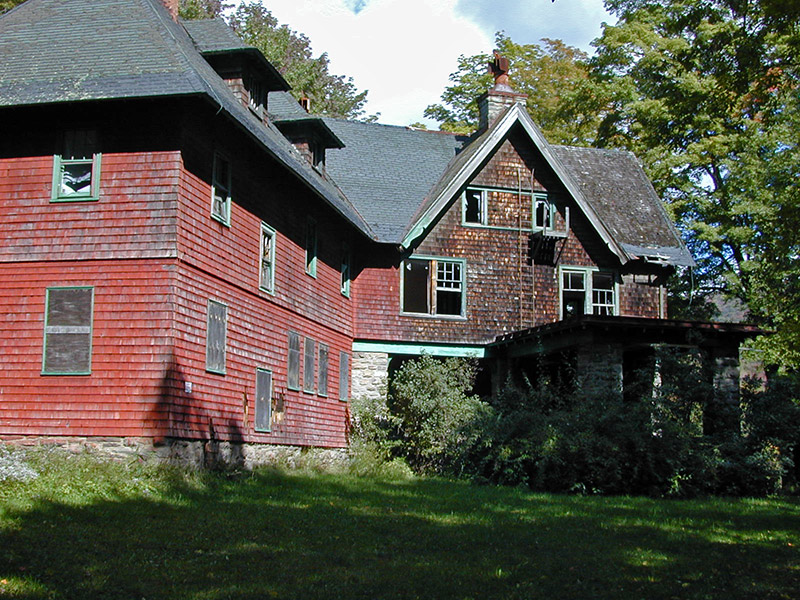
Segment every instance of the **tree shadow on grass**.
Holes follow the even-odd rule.
[[[0,594],[0,598],[172,598],[425,599],[510,598],[793,598],[800,587],[800,559],[798,555],[800,506],[797,502],[700,501],[672,502],[619,498],[585,498],[548,496],[434,480],[417,480],[391,483],[352,478],[263,472],[229,479],[219,475],[204,478],[202,486],[175,479],[151,493],[96,500],[83,505],[38,500],[28,511],[7,511],[0,521],[0,579],[18,583]]]

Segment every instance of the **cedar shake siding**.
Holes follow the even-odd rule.
[[[356,339],[412,342],[489,343],[498,335],[560,320],[558,266],[594,267],[598,266],[622,273],[620,263],[609,251],[556,176],[518,126],[467,185],[488,188],[487,226],[463,224],[461,194],[456,198],[411,254],[417,256],[464,259],[466,266],[466,312],[464,318],[401,314],[401,281],[397,259],[393,264],[388,256],[364,268],[356,281],[354,296],[357,304]],[[531,192],[547,194],[556,203],[555,231],[563,231],[568,208],[570,222],[567,236],[554,238],[539,245],[531,231],[532,211]],[[631,283],[626,276],[625,283],[618,286],[620,314],[635,316],[659,316],[659,289]]]
[[[339,401],[340,356],[352,347],[352,301],[341,294],[342,249],[360,237],[353,227],[320,200],[294,176],[288,176],[247,137],[231,131],[226,122],[191,102],[187,105],[214,125],[202,130],[199,119],[161,111],[159,122],[148,126],[146,114],[128,106],[130,128],[109,128],[100,111],[98,121],[83,121],[99,133],[101,157],[99,199],[64,202],[51,201],[55,144],[44,128],[31,127],[25,136],[9,135],[4,145],[23,138],[24,156],[0,159],[2,303],[1,313],[6,324],[1,350],[11,361],[0,377],[3,399],[0,409],[0,435],[120,436],[227,440],[328,447],[344,447],[348,404]],[[86,375],[42,375],[47,289],[85,286],[93,290],[91,369]],[[287,391],[287,341],[290,330],[315,341],[314,391]],[[224,375],[206,370],[207,311],[209,299],[228,307]],[[230,158],[232,200],[229,226],[211,218],[211,168],[215,152]],[[266,433],[254,431],[256,369],[272,372],[274,415]],[[261,222],[275,230],[274,292],[259,288]],[[308,214],[314,214],[318,236],[317,277],[305,273],[305,233]],[[328,347],[327,390],[320,390],[319,344]],[[170,149],[147,150],[146,139],[161,140]],[[14,148],[3,147],[1,156],[9,156]],[[68,128],[67,114],[58,118]]]

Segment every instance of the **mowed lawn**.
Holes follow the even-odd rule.
[[[522,490],[425,479],[386,481],[343,475],[267,471],[235,474],[188,474],[162,468],[100,464],[86,457],[43,459],[41,455],[33,462],[41,476],[29,482],[0,482],[0,598],[207,599],[239,598],[358,599],[617,599],[800,598],[800,502],[795,499],[709,499],[685,501],[616,497],[581,497],[535,494]]]

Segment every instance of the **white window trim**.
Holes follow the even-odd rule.
[[[557,272],[558,282],[559,320],[564,319],[563,292],[563,274],[571,272],[584,274],[586,289],[585,288],[584,311],[584,315],[594,315],[593,290],[592,274],[600,272],[610,274],[613,281],[613,316],[619,316],[619,286],[617,272],[609,269],[602,269],[598,267],[564,266],[559,266]]]
[[[214,152],[212,165],[211,206],[211,217],[229,227],[231,222],[232,192],[232,168],[231,161],[224,155],[218,152]],[[217,187],[216,173],[218,160],[224,160],[228,165],[227,182],[222,182],[226,185],[227,191],[227,195],[225,201],[225,215],[219,215],[214,210]]]
[[[259,289],[271,294],[275,294],[275,275],[276,265],[275,261],[276,257],[277,231],[262,221],[261,226],[259,244],[259,261],[258,265],[259,271]],[[270,248],[270,255],[269,260],[271,265],[270,274],[270,280],[265,282],[263,276],[263,261],[264,263],[263,249],[264,235],[271,235],[272,241]]]
[[[463,258],[442,257],[419,255],[412,255],[402,261],[400,267],[401,271],[400,276],[400,312],[401,316],[405,316],[421,318],[429,318],[453,320],[465,320],[467,311],[467,261]],[[433,285],[430,290],[431,298],[428,299],[431,306],[431,311],[435,310],[435,300],[437,289],[435,286],[437,276],[436,269],[438,262],[459,263],[461,266],[461,313],[458,315],[439,314],[435,312],[424,313],[408,312],[404,310],[405,281],[405,265],[408,260],[416,260],[427,261],[431,263],[430,271]]]

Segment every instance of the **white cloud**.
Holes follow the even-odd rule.
[[[327,51],[332,73],[351,77],[359,90],[369,89],[367,114],[380,113],[380,122],[404,125],[423,120],[423,111],[427,105],[438,102],[450,74],[456,70],[458,56],[492,51],[495,29],[504,29],[516,42],[536,42],[540,37],[563,37],[565,22],[574,21],[577,26],[599,29],[599,23],[588,9],[574,13],[575,19],[563,18],[572,8],[601,4],[601,0],[557,0],[554,4],[547,0],[268,0],[263,3],[280,22],[305,35],[311,40],[314,56]],[[525,6],[541,2],[561,8],[561,16],[538,19]],[[534,20],[537,26],[529,28],[535,38],[517,37],[517,29]],[[590,33],[581,46],[588,47],[588,41],[598,33]]]

